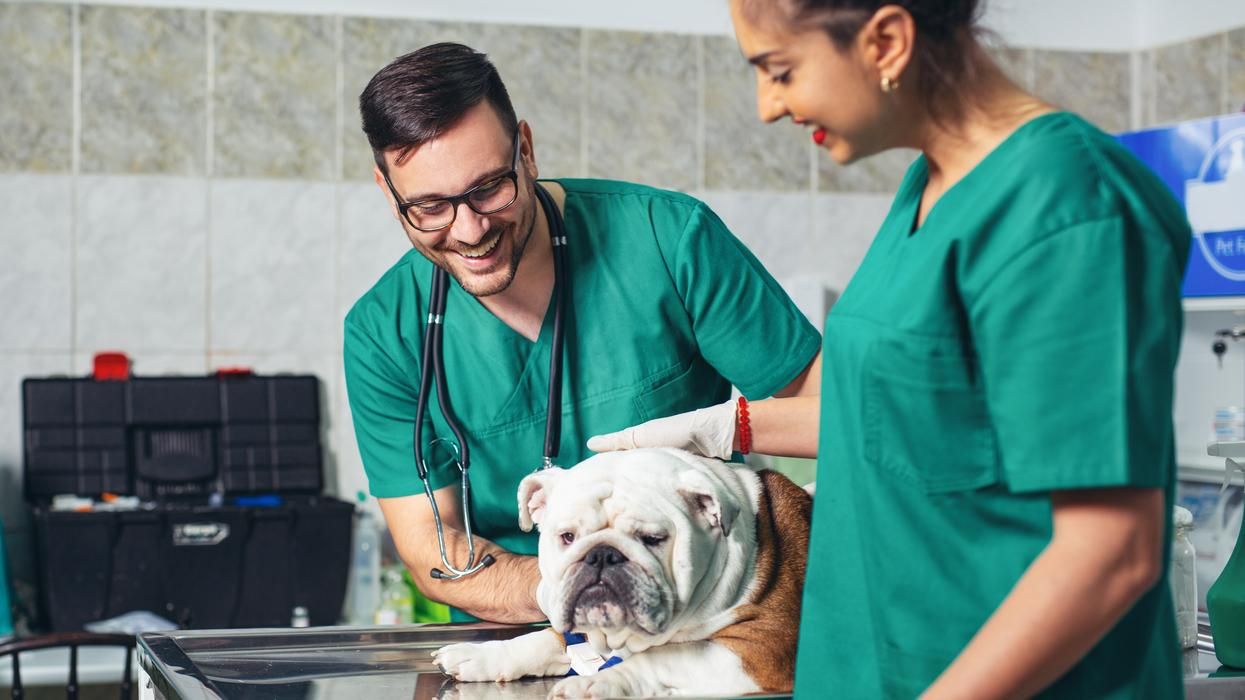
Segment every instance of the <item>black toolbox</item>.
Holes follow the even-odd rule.
[[[323,495],[319,384],[315,376],[239,374],[187,377],[141,377],[102,381],[91,378],[28,378],[23,383],[24,477],[26,500],[33,506],[41,601],[45,626],[54,631],[80,630],[85,623],[137,610],[153,611],[187,628],[289,626],[295,606],[305,607],[311,625],[335,625],[342,609],[348,573],[354,506]],[[50,505],[57,494],[113,501],[88,511],[56,510]],[[116,508],[126,497],[136,497],[141,505]]]

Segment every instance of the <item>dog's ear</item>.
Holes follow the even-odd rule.
[[[522,530],[526,532],[530,531],[534,525],[539,525],[546,509],[549,495],[556,481],[566,470],[558,468],[550,468],[538,471],[528,475],[520,482],[518,493],[519,524]]]
[[[739,509],[733,499],[720,497],[718,488],[705,474],[699,471],[690,470],[680,473],[678,493],[685,501],[694,517],[708,529],[720,529],[724,537],[729,536]]]

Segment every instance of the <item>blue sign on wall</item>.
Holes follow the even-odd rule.
[[[1159,175],[1185,207],[1194,235],[1183,290],[1185,297],[1236,295],[1245,295],[1245,113],[1188,122],[1119,135],[1118,139]]]

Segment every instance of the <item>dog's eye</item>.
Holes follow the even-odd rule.
[[[560,534],[560,539],[563,545],[569,545],[573,543],[575,539],[574,533],[570,532],[564,532]]]
[[[667,540],[667,536],[663,535],[641,535],[639,539],[646,547],[653,548],[659,546]]]

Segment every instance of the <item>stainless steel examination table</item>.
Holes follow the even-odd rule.
[[[331,627],[300,629],[262,629],[147,633],[139,636],[138,661],[147,678],[139,680],[140,696],[164,700],[365,700],[484,699],[515,700],[545,697],[558,679],[525,679],[504,683],[457,683],[444,675],[432,664],[431,651],[450,643],[506,639],[528,632],[532,628],[484,623],[467,623],[377,627]],[[790,695],[755,694],[749,698],[786,698]]]
[[[557,679],[525,679],[508,683],[455,683],[433,666],[430,653],[444,644],[504,639],[524,633],[530,628],[484,623],[378,627],[341,627],[170,632],[142,634],[138,646],[138,660],[147,678],[139,678],[140,697],[162,700],[373,700],[442,698],[448,700],[544,698]],[[1198,650],[1188,650],[1185,657],[1186,697],[1193,700],[1245,697],[1245,676],[1222,672],[1206,637]],[[755,694],[752,698],[783,698],[789,695]]]

